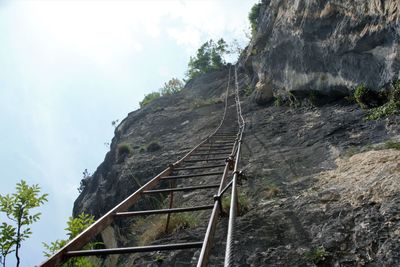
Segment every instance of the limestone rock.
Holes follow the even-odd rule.
[[[373,1],[357,0],[352,1],[344,0],[325,1],[311,0],[300,1],[294,0],[263,0],[259,20],[259,26],[241,62],[249,74],[254,76],[254,80],[262,80],[261,74],[269,76],[272,85],[272,89],[289,91],[298,96],[308,95],[312,91],[316,91],[320,95],[335,98],[348,94],[351,89],[362,83],[373,89],[378,89],[395,79],[400,78],[400,2],[396,0],[377,0]]]
[[[256,83],[255,89],[252,95],[254,102],[260,105],[262,105],[266,104],[272,100],[273,98],[273,92],[271,80],[263,78]]]

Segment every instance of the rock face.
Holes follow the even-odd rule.
[[[400,202],[400,189],[397,184],[400,173],[398,160],[399,150],[381,150],[384,145],[372,145],[384,143],[389,139],[400,141],[399,116],[380,121],[365,121],[363,111],[354,106],[337,102],[317,108],[257,107],[245,101],[244,108],[247,125],[242,163],[246,173],[247,179],[241,188],[251,200],[251,207],[248,213],[239,218],[236,230],[236,266],[398,266],[400,262],[398,250],[400,242],[399,230],[400,222],[395,204]],[[326,257],[316,257],[315,248],[323,248]]]
[[[376,121],[365,121],[365,112],[356,105],[336,98],[347,94],[351,88],[361,83],[376,89],[399,77],[400,73],[399,20],[400,8],[398,0],[367,1],[263,0],[257,32],[240,60],[239,84],[244,117],[246,121],[241,167],[245,171],[247,180],[243,180],[239,190],[249,202],[248,212],[239,217],[236,225],[234,266],[400,266],[400,221],[399,150],[386,149],[385,143],[390,139],[400,143],[400,115]],[[195,145],[218,125],[222,114],[222,102],[229,76],[228,68],[203,75],[188,82],[184,90],[177,94],[159,98],[145,107],[129,114],[116,129],[109,153],[94,174],[86,180],[84,190],[75,202],[74,215],[84,212],[100,217]],[[194,266],[199,253],[193,250],[116,256],[104,259],[103,266]],[[138,236],[154,225],[145,221],[129,220],[115,223],[120,227],[108,227],[101,237],[107,247],[139,245]],[[205,234],[207,217],[203,214],[198,216],[199,225],[191,229],[181,229],[152,241],[152,245],[170,242],[198,241]],[[330,103],[317,107],[308,104],[288,106],[266,105],[276,96],[290,93],[297,98],[312,94]],[[210,266],[223,266],[227,221],[223,216],[219,223]],[[210,191],[187,198],[191,193],[176,196],[175,203],[191,206],[204,200],[214,201]],[[152,209],[166,200],[159,196],[147,202],[140,202],[133,209]],[[119,153],[119,144],[127,144],[129,153]],[[255,89],[250,96],[246,96],[248,87]],[[203,178],[195,180],[204,185]],[[185,180],[178,185],[185,186]]]
[[[284,94],[290,91],[297,96],[308,95],[312,92],[334,98],[348,94],[349,90],[362,83],[373,89],[378,89],[390,82],[400,77],[400,4],[398,0],[373,0],[369,1],[359,0],[348,1],[344,0],[325,1],[309,0],[302,1],[294,0],[263,0],[257,30],[247,50],[242,62],[248,72],[253,78],[253,86],[258,82],[271,81],[274,95]]]

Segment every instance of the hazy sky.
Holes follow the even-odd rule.
[[[183,78],[189,58],[201,44],[210,38],[223,38],[229,42],[236,38],[246,44],[245,32],[248,28],[247,15],[251,7],[258,0],[228,0],[144,1],[134,0],[114,1],[78,0],[26,0],[8,1],[0,0],[0,167],[1,173],[0,194],[13,193],[15,184],[20,178],[40,185],[43,192],[49,193],[49,201],[41,210],[43,219],[33,227],[34,236],[22,246],[22,266],[33,266],[43,260],[41,242],[48,242],[65,237],[65,224],[72,211],[73,202],[78,194],[77,188],[86,167],[92,173],[102,161],[108,148],[104,143],[109,142],[113,135],[112,120],[125,118],[126,114],[138,108],[138,103],[146,93],[156,90],[172,77]],[[11,254],[9,261],[14,262]]]

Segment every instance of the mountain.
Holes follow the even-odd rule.
[[[400,180],[400,115],[393,115],[379,120],[366,120],[367,112],[351,100],[355,86],[363,84],[375,91],[393,90],[391,83],[400,78],[400,5],[397,0],[349,1],[284,0],[272,1],[265,0],[260,4],[257,27],[249,44],[238,61],[240,95],[246,127],[240,165],[245,175],[239,190],[246,200],[247,210],[236,221],[234,266],[400,266],[400,223],[399,218]],[[223,99],[228,82],[230,65],[221,70],[201,75],[189,81],[181,92],[157,99],[146,106],[129,114],[115,130],[115,135],[104,161],[92,176],[85,179],[83,191],[75,202],[74,215],[84,212],[100,217],[208,135],[219,123],[223,110]],[[104,260],[104,266],[192,266],[198,256],[195,251],[181,251],[174,253],[138,254],[110,257]],[[101,235],[107,246],[138,245],[138,237],[153,226],[133,219],[119,222]],[[162,237],[161,241],[186,241],[204,234],[207,217],[202,213],[198,218],[198,227],[183,229]],[[210,266],[222,266],[227,218],[221,218],[216,238],[216,244]],[[166,200],[158,195],[146,202],[141,202],[133,209],[154,208]],[[186,198],[183,194],[175,201],[185,203]],[[208,194],[198,195],[198,200],[209,198]],[[122,147],[128,147],[126,154]]]

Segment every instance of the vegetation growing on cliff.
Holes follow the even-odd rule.
[[[156,240],[167,234],[173,233],[178,231],[182,229],[192,228],[198,226],[198,218],[190,214],[173,214],[171,215],[168,229],[166,229],[166,221],[165,216],[161,216],[161,215],[149,217],[144,220],[138,220],[135,225],[135,228],[140,228],[145,226],[144,231],[138,238],[139,245],[147,245]]]
[[[237,214],[238,216],[242,216],[244,214],[249,210],[250,206],[250,201],[246,195],[245,193],[239,193],[237,202],[238,208]],[[231,199],[231,197],[229,196],[224,196],[222,199],[221,203],[223,211],[228,214],[229,214]]]
[[[201,46],[197,51],[196,56],[190,58],[188,65],[188,70],[186,75],[189,80],[194,78],[201,74],[206,73],[211,71],[220,70],[226,63],[224,59],[224,55],[228,53],[228,46],[226,42],[222,38],[215,42],[211,39],[203,44]]]
[[[390,92],[381,90],[383,91],[377,92],[370,89],[363,85],[358,86],[355,90],[354,95],[355,100],[361,108],[366,109],[371,108],[369,109],[367,119],[374,120],[385,117],[391,115],[400,113],[400,79],[392,83],[392,89]]]
[[[157,91],[156,92],[152,92],[146,95],[145,95],[144,99],[140,102],[139,101],[140,108],[142,108],[150,103],[155,100],[161,97],[161,96],[170,95],[180,92],[183,89],[184,85],[182,81],[176,78],[172,78],[172,79],[165,83],[163,87]]]
[[[304,258],[308,261],[312,263],[317,264],[324,262],[326,259],[330,254],[331,253],[327,252],[323,246],[319,246],[312,249],[304,254]]]
[[[254,35],[257,29],[259,21],[258,20],[260,12],[261,7],[261,3],[257,3],[255,4],[254,4],[249,13],[248,17],[250,24],[252,35]]]
[[[390,92],[389,99],[386,103],[381,106],[372,109],[370,113],[367,118],[371,120],[375,120],[384,117],[395,114],[398,114],[400,111],[400,80],[397,80],[397,81],[393,83],[393,90]]]
[[[118,144],[117,149],[117,153],[119,158],[130,154],[132,153],[132,149],[130,145],[131,144],[125,143],[120,143],[122,144]]]

